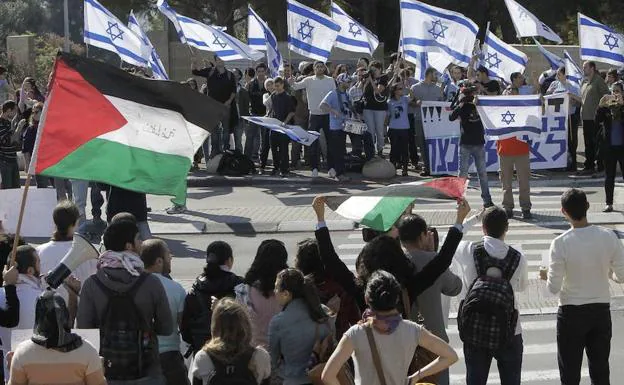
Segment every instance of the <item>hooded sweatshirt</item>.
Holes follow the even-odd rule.
[[[99,269],[95,276],[89,277],[84,283],[81,290],[81,299],[79,303],[77,317],[77,329],[97,329],[101,327],[100,321],[104,315],[108,302],[108,297],[100,288],[95,281],[96,276],[107,288],[120,292],[127,292],[138,278],[130,274],[126,269],[105,267]],[[160,281],[156,276],[149,274],[136,292],[134,300],[144,319],[152,321],[153,341],[154,346],[158,346],[156,335],[169,335],[173,333],[174,326],[165,291]],[[154,377],[161,373],[158,353],[158,349],[154,349],[152,359],[153,365],[148,369],[146,377]]]

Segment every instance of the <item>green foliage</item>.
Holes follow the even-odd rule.
[[[30,31],[36,33],[43,31],[46,18],[46,12],[41,0],[7,0],[0,3],[0,42],[5,46],[7,36],[15,34],[22,34]]]

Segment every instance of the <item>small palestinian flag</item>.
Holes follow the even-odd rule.
[[[379,231],[388,231],[405,211],[409,205],[417,199],[440,199],[457,200],[464,196],[467,185],[467,179],[458,177],[446,177],[409,183],[391,185],[363,192],[347,197],[327,197],[327,203],[330,208],[343,217]]]
[[[29,173],[66,178],[101,182],[137,192],[174,196],[173,203],[184,204],[186,199],[186,178],[195,152],[228,111],[222,104],[179,83],[141,78],[104,63],[60,52],[56,61],[50,92],[38,132],[34,158]]]

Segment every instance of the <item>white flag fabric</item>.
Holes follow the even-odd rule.
[[[542,130],[542,104],[540,95],[528,95],[526,96],[479,96],[477,102],[477,109],[483,123],[485,130],[485,134],[492,140],[499,140],[514,137],[522,137],[527,136],[530,138],[540,137]]]
[[[577,65],[567,51],[564,51],[564,59],[566,75],[566,79],[573,89],[575,94],[579,96],[581,95],[581,87],[584,77],[584,73]]]
[[[540,36],[548,40],[553,41],[559,44],[562,43],[562,39],[550,28],[525,8],[514,0],[504,0],[508,9],[518,37],[531,37]]]
[[[484,43],[482,47],[482,63],[488,70],[491,76],[498,77],[509,83],[511,74],[515,72],[523,73],[526,67],[529,58],[522,52],[500,40],[496,35],[487,30]]]
[[[217,55],[223,61],[243,60],[256,61],[260,60],[264,57],[263,53],[255,50],[216,27],[207,25],[198,21],[179,14],[172,9],[164,0],[158,0],[158,8],[166,17],[170,19],[176,28],[181,41],[200,50],[209,51]]]
[[[130,64],[141,67],[147,67],[151,51],[150,47],[145,44],[145,42],[96,0],[85,0],[84,5],[84,43],[107,50],[118,54],[123,61]]]
[[[269,70],[272,77],[275,77],[279,75],[279,71],[284,68],[282,55],[279,50],[277,39],[264,20],[248,5],[249,20],[253,19],[262,29],[263,37],[265,44],[264,51],[266,51],[266,56]],[[250,37],[248,41],[252,41]]]
[[[415,0],[400,0],[401,14],[401,31],[403,38],[403,48],[406,53],[410,51],[416,53],[420,52],[437,53],[447,56],[452,63],[465,67],[469,65],[478,31],[478,26],[470,19],[459,13],[428,5]]]
[[[335,43],[341,27],[328,16],[318,11],[304,5],[294,0],[287,0],[288,45],[290,50],[306,57],[316,60],[326,62],[331,54],[331,50]]]
[[[352,52],[357,52],[366,53],[372,56],[373,52],[377,49],[379,42],[378,37],[350,16],[342,9],[336,3],[332,2],[331,6],[332,18],[341,28],[337,38],[335,46],[344,50]]]
[[[315,131],[307,131],[299,126],[293,125],[285,125],[279,120],[274,118],[266,117],[242,116],[242,118],[254,123],[270,129],[271,130],[285,134],[292,140],[305,146],[309,146],[320,137],[320,133]]]
[[[248,5],[248,13],[247,36],[247,44],[252,48],[259,51],[263,51],[267,50],[265,34],[263,27],[257,14],[251,7],[251,5]]]
[[[152,72],[155,79],[162,80],[169,80],[169,78],[162,62],[154,47],[148,37],[145,33],[141,28],[134,14],[131,10],[129,18],[128,27],[134,32],[143,40],[146,45],[150,47],[151,52],[150,57],[148,64]]]
[[[539,50],[544,56],[549,63],[551,69],[556,70],[564,65],[564,60],[560,57],[545,49],[537,40],[533,39],[536,45]]]
[[[618,33],[608,26],[600,23],[593,19],[579,13],[578,16],[578,22],[581,58],[583,60],[591,60],[610,64],[618,66],[624,65],[624,35]]]

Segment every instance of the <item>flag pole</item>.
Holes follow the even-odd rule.
[[[16,228],[14,241],[13,243],[9,266],[14,266],[15,262],[16,250],[19,244],[19,241],[24,212],[25,210],[26,201],[31,180],[31,176],[30,172],[27,172],[27,176],[26,178],[24,190],[23,192],[21,205]]]

